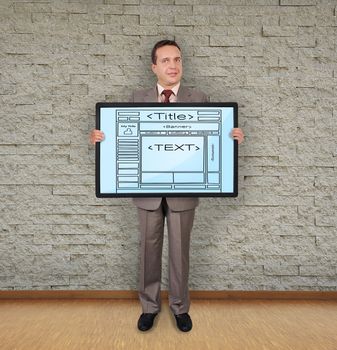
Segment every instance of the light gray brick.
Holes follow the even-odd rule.
[[[293,37],[297,35],[298,28],[294,26],[270,26],[264,25],[263,28],[262,32],[264,37]]]
[[[283,290],[318,290],[319,286],[317,277],[303,276],[281,276],[281,285]]]
[[[135,5],[140,4],[140,1],[142,0],[104,0],[105,5],[106,4],[110,4],[115,5],[115,4],[122,5]]]
[[[276,11],[274,15],[264,15],[256,16],[258,15],[253,15],[246,17],[245,17],[244,21],[246,26],[252,26],[257,28],[258,27],[261,31],[261,26],[265,25],[270,26],[278,26],[279,24],[279,16]],[[235,31],[235,26],[234,28],[230,28]]]
[[[158,33],[158,28],[157,26],[145,25],[124,25],[123,28],[123,34],[126,35],[141,35],[145,36],[152,35],[157,35]]]
[[[277,265],[267,264],[269,265],[265,265],[263,269],[263,273],[268,276],[298,276],[299,274],[299,266],[293,265],[280,265],[282,264]]]
[[[291,38],[287,39],[287,43],[289,47],[308,47],[312,48],[317,46],[317,40],[315,37],[311,36],[299,36],[295,38]]]
[[[71,3],[52,3],[52,12],[55,13],[64,13],[77,14],[88,13],[89,11],[87,6],[91,4],[86,4],[79,2],[75,2]]]
[[[190,26],[188,25],[201,26],[207,25],[211,22],[209,22],[209,17],[207,16],[195,15],[186,17],[186,16],[182,14],[180,15],[175,15],[174,18],[174,24],[177,26]]]
[[[213,16],[215,13],[216,15],[217,16],[222,16],[226,21],[225,17],[228,16],[228,8],[227,6],[215,5],[194,5],[193,8],[193,15],[204,16],[208,15],[209,16]]]
[[[322,213],[318,213],[320,214],[316,214],[315,220],[315,224],[319,227],[335,227],[337,222],[337,220],[335,214],[336,213],[326,213],[328,214]],[[319,240],[318,243],[319,246],[323,240]]]
[[[280,0],[280,5],[283,6],[313,6],[317,4],[317,0]]]
[[[33,13],[31,12],[40,13],[50,13],[52,12],[52,8],[51,4],[45,3],[29,3],[21,2],[17,2],[13,4],[13,8],[15,13]]]
[[[294,13],[292,15],[286,14],[281,14],[280,17],[280,25],[283,26],[315,26],[317,23],[317,10],[313,7],[300,7],[295,9]]]
[[[226,26],[215,25],[212,23],[213,17],[210,20],[210,25],[203,25],[192,27],[192,25],[186,26],[183,28],[194,28],[192,33],[196,35],[222,35],[227,36],[228,34],[228,27]],[[180,28],[181,27],[174,27],[176,28]],[[181,29],[178,31],[180,32],[182,30]]]
[[[192,15],[192,6],[180,6],[162,5],[156,6],[143,5],[139,6],[125,6],[124,9],[124,14],[129,15],[147,15],[149,14],[167,16],[174,15],[172,16],[181,15],[185,15],[187,16]]]
[[[215,35],[210,37],[210,46],[216,46],[235,47],[241,47],[245,46],[245,38],[241,37],[227,36],[221,36],[217,35],[216,37]]]
[[[284,10],[281,7],[277,6],[241,6],[234,4],[233,5],[228,7],[228,12],[230,16],[237,16],[246,18],[252,16],[274,16],[278,14],[283,13]]]
[[[302,265],[304,266],[300,266],[300,275],[303,276],[314,276],[325,277],[329,276],[333,277],[333,276],[337,277],[336,266],[327,266],[307,265]]]
[[[57,225],[62,224],[60,225],[69,224],[98,224],[104,222],[104,215],[88,215],[74,214],[76,215],[68,214],[57,214],[53,215],[35,214],[31,217],[33,224],[50,224]]]
[[[228,35],[231,36],[237,37],[241,36],[246,37],[257,37],[260,35],[261,31],[261,25],[255,24],[252,23],[251,25],[239,26],[228,26],[227,31]]]
[[[326,290],[335,291],[337,290],[336,283],[336,277],[334,276],[332,277],[319,277],[318,280],[319,290],[323,291]]]
[[[141,14],[139,20],[139,24],[142,26],[150,26],[154,24],[152,23],[155,23],[159,26],[164,26],[164,27],[168,26],[172,26],[176,25],[174,20],[175,16],[174,15],[170,15],[162,16],[158,14],[157,15]]]
[[[141,0],[141,4],[148,5],[174,5],[175,1],[176,0]]]
[[[247,56],[263,56],[263,48],[261,47],[256,47],[252,46],[251,48],[245,47],[198,47],[194,48],[194,56],[209,57],[219,57],[226,56],[233,57],[240,56],[238,57]]]

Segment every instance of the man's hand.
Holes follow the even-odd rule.
[[[90,143],[92,144],[96,144],[96,142],[100,142],[104,140],[104,133],[102,131],[95,129],[90,133]]]
[[[243,131],[239,128],[233,128],[232,131],[231,136],[232,134],[233,139],[238,141],[238,144],[241,144],[242,143],[244,139],[244,135]]]

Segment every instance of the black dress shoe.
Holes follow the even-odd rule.
[[[188,313],[182,313],[184,314],[174,315],[175,317],[178,329],[183,332],[189,332],[192,328],[192,321]]]
[[[142,313],[138,321],[138,329],[141,331],[146,331],[152,328],[154,320],[157,315],[157,313]]]

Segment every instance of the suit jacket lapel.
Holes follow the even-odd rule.
[[[180,86],[178,91],[177,98],[177,102],[190,102],[191,90],[185,87],[181,86]]]
[[[157,88],[155,87],[156,88],[149,89],[145,95],[144,96],[144,102],[158,102],[157,92]]]

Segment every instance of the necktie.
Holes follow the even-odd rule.
[[[172,90],[163,90],[162,94],[166,97],[165,98],[164,103],[168,103],[170,102],[169,100],[170,96],[174,93],[173,92]]]

